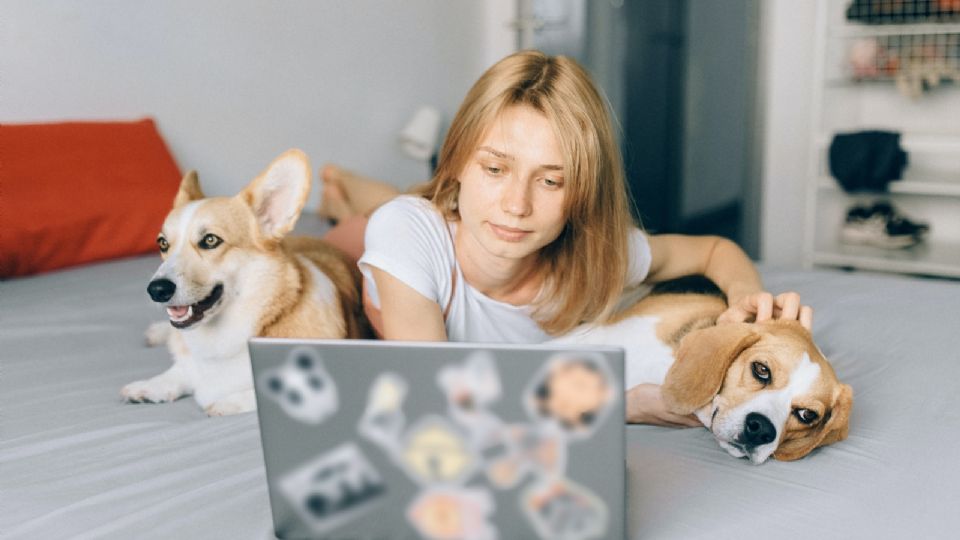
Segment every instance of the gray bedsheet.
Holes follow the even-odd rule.
[[[0,531],[4,538],[265,538],[270,532],[269,504],[255,414],[208,419],[189,397],[172,404],[136,405],[121,403],[118,390],[127,382],[159,373],[170,364],[165,350],[144,347],[142,331],[161,315],[148,299],[144,288],[158,261],[153,256],[112,262],[0,283]],[[950,282],[821,270],[806,272],[763,272],[770,290],[795,289],[816,308],[815,337],[843,380],[855,388],[855,403],[849,439],[790,464],[772,461],[758,467],[727,456],[703,429],[674,430],[647,426],[628,427],[629,525],[633,538],[954,538],[960,528],[960,473],[955,458],[960,437],[960,284]]]

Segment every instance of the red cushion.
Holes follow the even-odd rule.
[[[20,276],[84,263],[149,252],[156,249],[155,240],[179,186],[180,172],[151,118],[132,122],[79,122],[9,125],[0,125],[0,277]]]

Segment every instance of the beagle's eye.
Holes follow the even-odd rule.
[[[803,408],[797,408],[792,411],[794,415],[802,424],[809,425],[816,421],[819,417],[818,413],[812,410]]]
[[[767,365],[756,361],[751,364],[751,368],[754,378],[766,386],[772,382],[771,374]]]
[[[203,238],[199,243],[199,247],[203,249],[213,249],[219,246],[223,241],[221,238],[216,235],[208,233]]]
[[[156,241],[158,246],[161,253],[166,253],[170,247],[168,242],[163,236],[159,236]]]

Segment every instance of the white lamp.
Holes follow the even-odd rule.
[[[421,161],[429,161],[437,148],[441,121],[441,113],[436,109],[429,106],[421,106],[399,134],[399,142],[402,150],[409,156]]]

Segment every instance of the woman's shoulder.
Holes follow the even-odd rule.
[[[446,243],[449,236],[446,220],[432,202],[422,197],[411,195],[401,195],[389,201],[380,207],[370,216],[370,220],[367,226],[367,242],[376,241],[380,239],[385,242],[390,242],[405,239],[428,243],[435,246]]]
[[[422,197],[414,195],[401,195],[392,199],[378,208],[370,217],[371,220],[382,220],[386,218],[392,218],[403,217],[424,219],[436,222],[436,221],[443,222],[442,215],[432,202]]]

